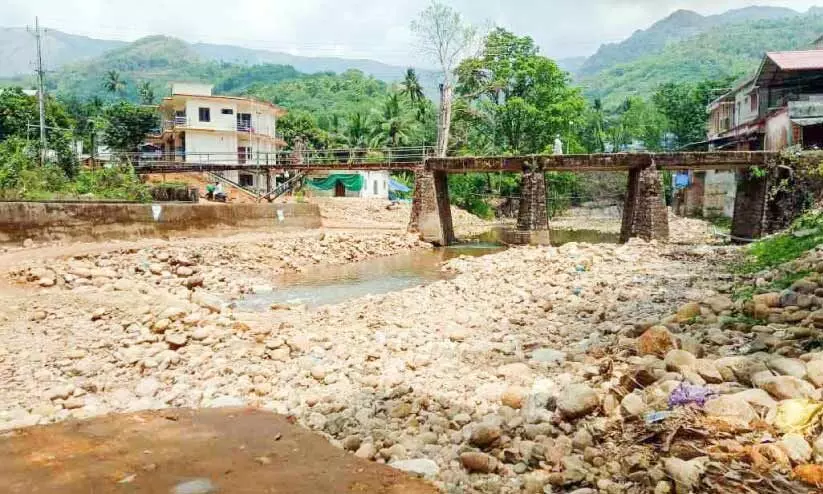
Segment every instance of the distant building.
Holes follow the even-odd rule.
[[[273,165],[274,153],[287,145],[276,134],[277,120],[286,113],[284,109],[270,103],[249,98],[212,95],[212,85],[193,83],[173,83],[170,97],[164,98],[159,107],[164,122],[159,142],[165,156],[173,156],[177,160],[186,162],[236,164],[255,163],[263,165]],[[264,192],[267,186],[265,173],[255,173],[237,170],[222,172],[222,176],[242,186]]]
[[[706,144],[710,150],[755,150],[778,151],[791,147],[806,149],[823,149],[823,38],[814,42],[814,50],[766,53],[756,73],[713,101],[708,106],[708,128]],[[704,216],[732,215],[735,192],[734,172],[701,172],[691,174],[689,184],[676,195],[675,208],[680,214]]]

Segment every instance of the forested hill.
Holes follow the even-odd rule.
[[[670,82],[697,82],[709,79],[719,79],[730,76],[741,77],[754,71],[765,52],[772,51],[808,49],[811,43],[823,34],[823,10],[813,9],[806,14],[717,25],[689,38],[667,44],[660,49],[655,49],[628,62],[615,64],[592,75],[577,74],[576,79],[590,98],[602,98],[607,106],[614,107],[629,96],[648,97],[659,84]]]
[[[690,10],[678,10],[645,30],[638,30],[632,36],[621,42],[602,45],[598,51],[584,62],[577,72],[581,76],[590,76],[620,64],[628,63],[643,57],[662,51],[667,45],[691,38],[699,34],[731,24],[737,24],[750,21],[782,19],[799,16],[798,12],[790,9],[777,7],[748,7],[743,9],[731,10],[720,15],[704,16]]]
[[[297,56],[281,52],[247,48],[236,46],[201,43],[189,44],[176,39],[187,46],[190,54],[205,62],[225,62],[243,65],[272,64],[289,65],[303,73],[330,72],[341,73],[353,69],[387,82],[394,82],[402,79],[405,68],[367,59],[351,59],[331,57],[317,57]],[[69,65],[87,61],[115,49],[127,49],[134,44],[144,44],[144,39],[131,43],[119,41],[97,39],[65,33],[48,28],[43,36],[45,65],[48,70],[59,70]],[[0,27],[0,78],[16,77],[30,74],[34,71],[35,49],[34,38],[23,28]],[[419,71],[422,80],[432,79],[434,75],[423,71]]]

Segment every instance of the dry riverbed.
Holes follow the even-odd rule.
[[[738,254],[734,247],[633,242],[623,245],[568,244],[561,247],[519,247],[485,257],[452,259],[444,266],[456,276],[424,286],[313,309],[278,305],[265,314],[235,311],[232,299],[267,289],[272,276],[285,271],[372,258],[426,247],[413,238],[395,234],[311,233],[286,238],[244,237],[244,241],[178,241],[56,258],[36,257],[18,264],[7,276],[15,286],[0,291],[4,311],[0,325],[0,430],[117,412],[170,407],[254,406],[283,413],[355,455],[424,476],[445,492],[611,493],[740,491],[742,485],[758,485],[760,492],[802,491],[804,484],[792,480],[791,469],[813,470],[815,454],[823,458],[823,442],[776,428],[776,410],[788,399],[821,399],[823,357],[806,349],[819,330],[823,297],[823,254],[811,252],[795,269],[814,272],[785,293],[758,295],[752,302],[731,301],[732,277],[724,273],[723,262]],[[704,238],[705,223],[681,222],[690,237]],[[779,275],[766,273],[757,283],[764,288]]]

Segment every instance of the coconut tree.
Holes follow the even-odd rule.
[[[417,120],[422,121],[426,113],[426,99],[422,88],[414,68],[408,68],[403,82],[401,85],[401,94],[407,97],[412,106],[416,109]]]
[[[126,83],[122,78],[119,72],[115,70],[111,70],[107,72],[103,85],[106,90],[110,93],[116,95],[122,92],[125,88]]]
[[[155,96],[154,89],[149,81],[143,81],[138,87],[138,91],[140,98],[141,103],[144,105],[154,105]]]
[[[379,124],[376,129],[375,136],[377,141],[384,145],[395,147],[402,146],[408,142],[409,133],[411,129],[411,123],[404,113],[402,107],[399,93],[392,93],[386,100],[381,111]]]

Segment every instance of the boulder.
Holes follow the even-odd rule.
[[[746,426],[759,416],[749,403],[742,397],[734,395],[724,395],[707,400],[703,408],[704,412],[709,416],[721,419],[731,424]]]
[[[812,360],[806,363],[806,378],[817,387],[823,387],[823,360],[816,359],[818,360]]]
[[[695,369],[697,362],[697,360],[694,355],[684,350],[675,350],[668,351],[664,359],[664,362],[667,370],[681,372]]]
[[[719,314],[734,307],[734,303],[730,297],[723,295],[716,295],[703,300],[703,304],[709,306],[714,313]]]
[[[798,464],[808,463],[812,458],[813,452],[812,448],[802,435],[794,433],[790,433],[785,435],[777,444],[786,454],[793,463]]]
[[[690,302],[685,304],[679,308],[675,316],[677,322],[684,323],[689,321],[701,315],[701,309],[699,304],[694,302]]]
[[[805,378],[807,373],[805,364],[802,360],[783,357],[776,357],[770,360],[767,363],[768,368],[780,375],[791,376],[801,379]]]
[[[663,459],[664,470],[675,483],[676,491],[679,494],[685,494],[693,492],[702,492],[699,488],[702,477],[706,470],[706,465],[708,461],[708,457],[700,457],[687,461],[674,457]]]
[[[637,393],[629,393],[621,401],[620,407],[623,414],[628,417],[635,417],[640,416],[646,412],[647,408],[642,396]]]
[[[497,460],[492,456],[479,452],[465,452],[460,455],[460,461],[463,467],[470,472],[483,473],[493,473],[497,470],[498,464]]]
[[[669,331],[665,326],[653,326],[644,332],[636,341],[636,346],[637,352],[640,356],[653,355],[663,358],[669,351],[677,348],[677,340]]]
[[[479,424],[473,428],[469,441],[470,444],[476,447],[483,449],[489,447],[500,439],[502,433],[500,428],[496,426],[488,424]]]
[[[819,394],[813,386],[807,382],[792,376],[776,376],[762,380],[757,386],[765,390],[773,397],[778,400],[792,399],[797,398],[807,398],[816,399]]]
[[[556,403],[556,409],[565,419],[575,419],[589,414],[595,411],[600,405],[600,400],[598,394],[586,384],[572,384],[562,389],[557,398]]]
[[[518,409],[522,408],[528,393],[527,389],[519,386],[510,386],[505,390],[501,396],[501,403],[504,405],[514,409]]]
[[[426,458],[421,459],[413,459],[394,461],[389,463],[389,466],[421,477],[434,478],[439,472],[439,468],[436,462]]]

